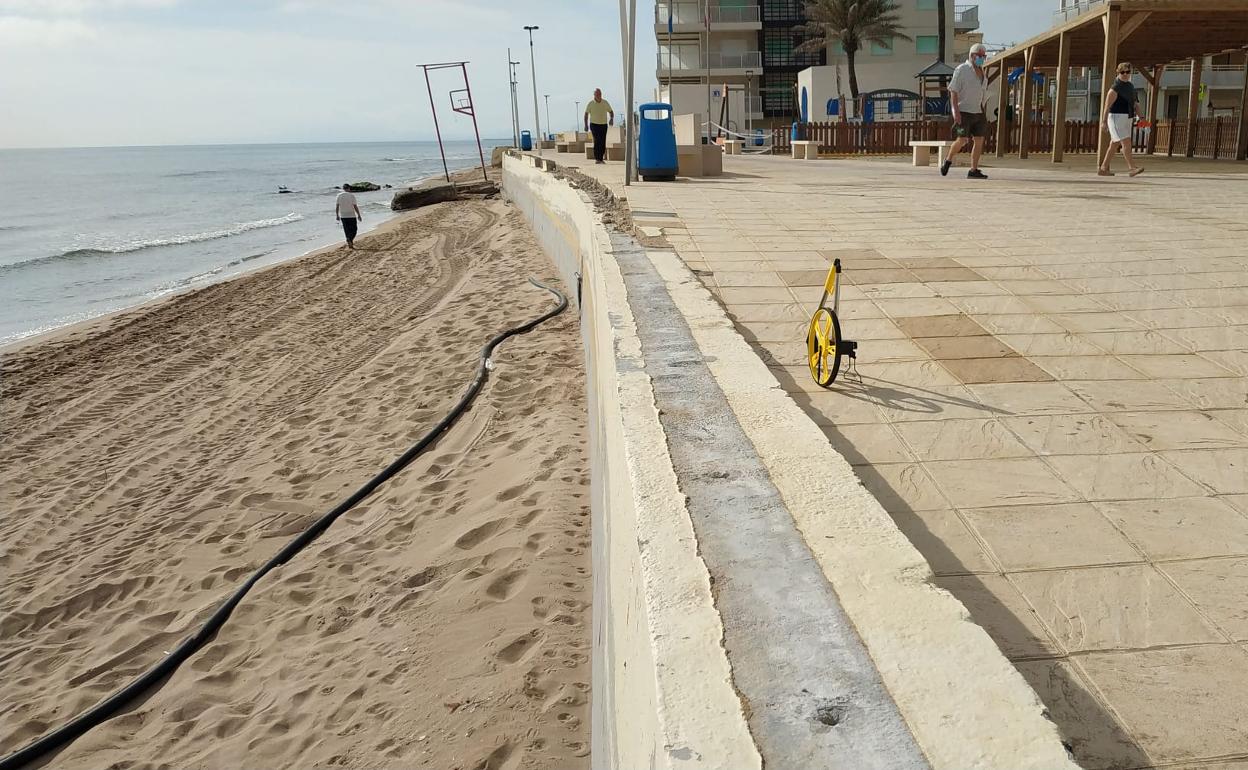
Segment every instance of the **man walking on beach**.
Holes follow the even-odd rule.
[[[1137,113],[1138,99],[1134,86],[1131,81],[1132,69],[1130,63],[1120,63],[1117,68],[1117,77],[1103,100],[1101,123],[1107,128],[1112,143],[1107,150],[1098,170],[1100,176],[1113,176],[1110,167],[1112,158],[1120,147],[1127,165],[1129,176],[1133,177],[1143,172],[1143,168],[1135,165],[1131,151],[1133,122]]]
[[[956,139],[946,160],[942,165],[940,171],[943,176],[947,175],[955,157],[965,146],[969,139],[972,143],[972,155],[971,168],[967,176],[974,179],[988,179],[987,175],[978,168],[988,131],[988,123],[985,113],[988,88],[988,82],[984,67],[987,49],[983,44],[976,44],[971,49],[968,60],[956,68],[948,87],[954,123]]]
[[[363,220],[355,196],[348,190],[348,184],[344,183],[341,191],[338,195],[336,201],[336,218],[342,225],[349,250],[354,248],[354,241],[358,228],[358,223]]]
[[[602,99],[601,89],[595,89],[593,99],[587,103],[584,115],[584,119],[586,130],[591,132],[593,137],[594,156],[596,164],[603,164],[606,150],[606,135],[608,126],[614,124],[614,113],[610,103]]]

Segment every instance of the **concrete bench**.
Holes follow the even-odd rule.
[[[625,148],[623,144],[609,144],[605,148],[605,160],[622,161],[625,159]],[[594,149],[592,143],[586,143],[584,153],[587,160],[594,160]]]
[[[913,166],[930,166],[931,148],[937,148],[938,154],[938,162],[943,165],[946,158],[947,150],[952,147],[954,141],[940,140],[926,140],[922,141],[912,141],[908,144],[912,147],[913,155]]]
[[[817,141],[805,140],[793,140],[791,143],[791,152],[792,158],[797,159],[813,160],[818,159],[819,144]]]
[[[741,140],[726,139],[723,143],[724,153],[728,155],[737,155],[742,154],[742,149],[745,143]]]

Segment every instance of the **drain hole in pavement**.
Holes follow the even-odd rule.
[[[837,700],[825,701],[816,706],[815,715],[815,720],[820,723],[827,726],[836,726],[842,722],[847,712],[847,700],[839,697]]]

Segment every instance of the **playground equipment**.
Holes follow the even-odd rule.
[[[856,361],[857,342],[843,339],[838,314],[839,306],[840,276],[842,269],[841,261],[836,259],[829,271],[819,305],[811,319],[807,337],[808,364],[813,378],[818,385],[825,388],[829,388],[838,377],[843,356]],[[828,297],[832,296],[832,308],[827,308]]]

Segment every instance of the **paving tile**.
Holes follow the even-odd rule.
[[[768,342],[774,342],[796,340],[805,340],[807,324],[803,322],[792,321],[783,323],[765,322],[738,322],[736,326],[738,332],[748,341],[755,342],[759,341]]]
[[[1012,658],[1042,656],[1062,653],[1062,648],[1049,634],[1041,620],[1014,586],[1004,577],[997,575],[970,575],[966,576],[938,576],[933,581],[937,586],[949,592],[965,606],[974,622],[984,628],[1005,655]]]
[[[930,361],[921,361],[886,363],[869,363],[868,353],[864,347],[861,353],[857,370],[866,384],[879,384],[915,388],[926,388],[936,386],[957,386],[960,382],[938,363]]]
[[[1043,462],[1035,458],[993,459],[966,461],[936,461],[924,463],[938,485],[956,508],[962,509],[999,506],[1003,504],[1038,504],[1072,502],[1079,501],[1078,494],[1066,484]]]
[[[1215,409],[1206,411],[1217,420],[1230,427],[1242,436],[1248,437],[1248,409]]]
[[[1237,409],[1248,408],[1248,378],[1217,378],[1175,380],[1165,379],[1158,381],[1180,396],[1188,403],[1200,409]]]
[[[928,421],[906,421],[894,423],[896,430],[914,451],[919,459],[924,461],[943,460],[964,460],[1031,456],[1031,451],[1015,438],[1000,421],[993,419],[943,419]]]
[[[949,509],[949,503],[919,463],[900,463],[896,464],[880,464],[868,466],[855,466],[855,470],[863,484],[889,513],[898,512]]]
[[[774,272],[714,271],[713,276],[716,283],[722,287],[775,287],[784,285],[779,276]]]
[[[967,316],[960,314],[936,316],[917,316],[898,318],[895,323],[904,333],[913,338],[926,338],[957,337],[982,335],[986,333],[982,327]]]
[[[1006,358],[962,359],[942,361],[946,368],[963,383],[968,384],[1040,382],[1050,381],[1054,378],[1026,359],[1017,357]]]
[[[1072,663],[1057,660],[1020,661],[1015,665],[1040,698],[1080,766],[1089,770],[1108,770],[1112,768],[1143,767],[1151,764],[1147,757],[1131,737],[1126,728],[1095,694],[1095,687],[1091,687]]]
[[[1217,556],[1248,555],[1248,518],[1219,498],[1196,497],[1161,500],[1142,500],[1095,503],[1096,507],[1110,520],[1142,551],[1152,560],[1203,558]]]
[[[1079,666],[1118,715],[1154,763],[1172,762],[1239,755],[1248,747],[1248,701],[1242,695],[1248,691],[1248,652],[1231,644],[1188,648],[1088,655],[1078,658]]]
[[[956,282],[983,281],[983,276],[969,268],[959,266],[955,267],[917,267],[912,269],[912,273],[920,280],[926,282]]]
[[[930,358],[927,352],[910,340],[901,339],[879,340],[871,340],[868,346],[863,340],[855,323],[855,336],[859,341],[859,355],[862,360],[869,360],[874,363],[884,363],[910,361],[926,361]]]
[[[1025,356],[1090,356],[1105,355],[1105,351],[1073,334],[1064,333],[1060,334],[997,334],[999,340]]]
[[[1029,360],[1059,380],[1111,380],[1142,379],[1146,376],[1129,366],[1119,359],[1108,355],[1099,356],[1028,356]]]
[[[898,527],[921,553],[936,575],[948,575],[978,573],[994,573],[998,569],[956,513],[947,509],[923,511],[897,510],[890,512]]]
[[[1007,357],[1015,356],[1019,354],[990,335],[980,335],[974,336],[956,336],[914,337],[915,343],[927,351],[931,357],[938,360],[953,359]]]
[[[1242,494],[1240,495],[1226,495],[1216,498],[1236,508],[1243,514],[1248,515],[1248,494]]]
[[[1010,576],[1056,639],[1070,652],[1138,649],[1166,645],[1209,643],[1225,641],[1163,575],[1150,565],[1142,564],[1016,573]]]
[[[1143,324],[1132,319],[1125,313],[1114,311],[1108,312],[1070,313],[1053,314],[1048,317],[1066,330],[1076,333],[1085,333],[1141,330],[1145,328]]]
[[[1037,455],[1104,454],[1142,451],[1146,448],[1105,417],[1097,414],[1077,414],[1073,415],[1039,415],[1004,418],[1003,422],[1012,431]]]
[[[970,315],[1035,314],[1035,309],[1019,298],[1011,296],[981,297],[970,296],[972,297],[958,297],[951,300],[956,307],[957,311]]]
[[[796,321],[804,324],[809,321],[809,316],[796,302],[790,302],[757,304],[728,303],[725,308],[731,318],[739,322],[773,322]]]
[[[1229,448],[1246,445],[1248,439],[1217,419],[1213,413],[1201,411],[1147,411],[1143,412],[1112,412],[1106,416],[1148,449],[1159,450]]]
[[[908,270],[896,267],[869,269],[852,268],[846,263],[842,275],[847,282],[858,286],[900,283],[911,283],[916,281],[916,277]]]
[[[1188,476],[1205,485],[1217,494],[1235,494],[1248,493],[1248,448],[1242,448],[1168,451],[1160,453]]]
[[[1171,389],[1159,382],[1148,380],[1118,381],[1101,381],[1064,381],[1067,386],[1080,397],[1101,412],[1153,410],[1174,410],[1190,408],[1190,404]]]
[[[1086,502],[1073,504],[1012,506],[972,509],[963,512],[964,518],[987,545],[1006,571],[1012,571],[1126,563],[1143,561],[1141,555],[1096,508]]]
[[[1193,351],[1201,352],[1210,351],[1241,351],[1248,350],[1248,326],[1228,326],[1221,324],[1207,328],[1193,328],[1167,329],[1164,333],[1167,337]]]
[[[909,448],[889,425],[885,424],[825,426],[824,431],[835,449],[853,465],[914,462],[916,458]]]
[[[1001,315],[990,315],[978,314],[970,317],[990,333],[998,335],[1040,335],[1063,334],[1065,330],[1049,319],[1038,315],[1011,314]]]
[[[793,301],[794,297],[787,288],[776,286],[751,286],[747,287],[729,287],[723,288],[717,293],[725,304],[774,303],[788,303]]]
[[[1189,349],[1170,338],[1167,333],[1152,331],[1143,331],[1139,332],[1111,332],[1091,333],[1079,335],[1081,339],[1115,355],[1162,355],[1188,353]]]
[[[1063,384],[1050,382],[1046,383],[1005,383],[972,385],[968,387],[984,405],[997,409],[1003,414],[1017,416],[1055,414],[1076,414],[1092,412],[1092,408]]]
[[[1090,312],[1099,312],[1109,309],[1106,303],[1100,300],[1101,295],[1067,294],[1069,295],[1027,295],[1022,298],[1025,304],[1033,310],[1048,314]]]
[[[1191,601],[1225,633],[1237,641],[1248,641],[1248,602],[1244,601],[1248,593],[1248,558],[1231,559],[1210,559],[1176,562],[1160,565],[1160,569],[1170,576]]]
[[[827,270],[783,270],[777,273],[785,285],[796,287],[796,286],[807,287],[823,287],[827,277]]]
[[[1186,379],[1235,377],[1233,372],[1201,356],[1192,354],[1173,354],[1169,355],[1123,355],[1120,360],[1150,377],[1161,379]]]
[[[1191,497],[1205,494],[1205,490],[1169,465],[1156,453],[1107,454],[1093,457],[1082,455],[1049,457],[1048,461],[1068,484],[1090,501],[1128,500]]]

